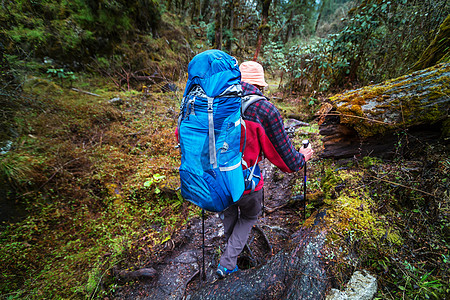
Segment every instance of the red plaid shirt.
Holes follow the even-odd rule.
[[[255,164],[257,156],[259,162],[262,158],[262,153],[272,163],[284,172],[295,172],[301,169],[304,164],[304,156],[295,149],[290,140],[285,130],[282,118],[277,108],[265,98],[249,105],[244,114],[247,129],[246,132],[246,144],[244,152],[244,159],[249,168]],[[256,95],[263,96],[259,89],[252,85],[241,81],[241,83],[244,95]],[[261,189],[263,185],[263,180],[261,180],[255,190]]]

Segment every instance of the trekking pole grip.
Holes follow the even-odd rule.
[[[302,141],[303,147],[306,148],[309,146],[309,140],[306,139]]]

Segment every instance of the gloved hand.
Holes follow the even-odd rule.
[[[314,150],[312,148],[310,143],[309,143],[307,148],[301,147],[299,150],[299,152],[303,154],[305,158],[305,161],[309,161],[312,156],[314,152]]]

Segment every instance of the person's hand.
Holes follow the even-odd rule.
[[[305,161],[309,161],[312,156],[314,152],[314,151],[311,146],[311,144],[309,144],[307,148],[301,147],[299,150],[299,152],[303,154],[305,158]]]

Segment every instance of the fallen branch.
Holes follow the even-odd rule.
[[[365,120],[371,122],[383,124],[387,125],[391,125],[393,124],[389,123],[373,119],[370,118],[353,115],[338,113],[328,113],[324,116],[340,116],[354,118]]]
[[[398,151],[408,150],[407,146],[398,147],[398,132],[408,130],[416,135],[420,136],[420,140],[425,143],[432,143],[441,138],[446,136],[443,124],[448,117],[448,106],[450,102],[448,80],[450,72],[450,63],[444,63],[433,67],[412,73],[374,85],[364,87],[330,97],[315,116],[319,117],[319,130],[323,144],[323,150],[319,155],[324,158],[365,157],[370,151],[375,156],[391,159],[400,153]]]
[[[250,248],[248,243],[246,243],[244,247],[244,251],[247,251],[249,255],[249,258],[253,265],[254,266],[258,265],[259,264],[259,260],[257,259],[253,253],[253,252]]]
[[[272,208],[270,208],[266,206],[264,208],[265,213],[270,214],[277,210],[285,207],[288,206],[289,202],[287,202],[279,206]]]
[[[384,179],[379,178],[374,176],[370,176],[370,177],[375,178],[382,181],[395,185],[399,186],[416,191],[427,195],[432,196],[434,197],[435,195],[413,187],[408,186],[394,182]]]
[[[72,88],[72,90],[77,92],[86,94],[98,97],[100,97],[100,95],[93,93],[81,90],[76,88]]]
[[[186,296],[186,292],[188,284],[198,275],[200,275],[200,269],[198,270],[191,276],[190,276],[184,284],[184,295],[183,300]]]
[[[258,231],[260,232],[269,248],[270,254],[273,255],[273,248],[268,238],[267,237],[267,236],[263,230],[259,225],[255,225],[254,228]]]
[[[262,224],[261,227],[265,227],[271,230],[281,231],[287,234],[290,234],[289,231],[279,226],[271,226],[264,224]]]

